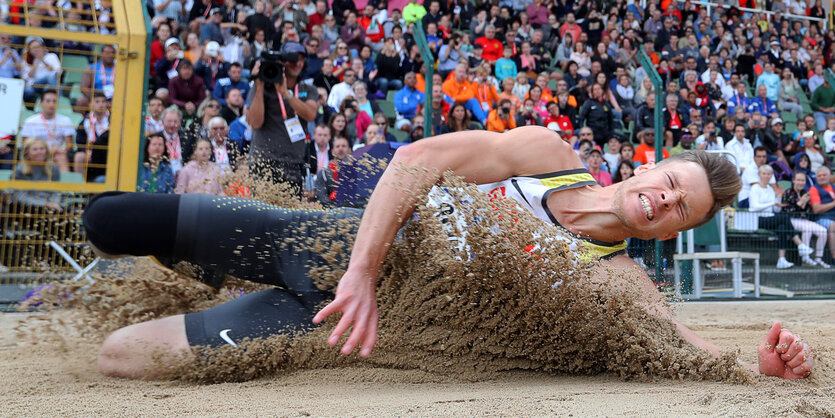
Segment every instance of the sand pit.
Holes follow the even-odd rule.
[[[434,415],[438,414],[573,415],[749,415],[782,414],[812,416],[833,416],[835,412],[835,374],[832,369],[832,343],[835,339],[835,301],[791,301],[787,302],[753,302],[687,303],[677,307],[678,315],[685,324],[724,348],[741,350],[744,361],[754,361],[756,347],[771,319],[782,319],[791,330],[800,333],[816,348],[819,370],[810,380],[786,381],[762,378],[749,385],[659,379],[651,382],[629,382],[612,375],[571,377],[527,372],[507,372],[487,381],[473,382],[456,381],[456,376],[431,375],[418,371],[353,367],[324,370],[309,370],[241,383],[198,385],[176,382],[153,382],[131,381],[103,377],[96,372],[92,353],[85,358],[66,358],[48,346],[34,350],[17,346],[11,330],[18,321],[25,321],[29,314],[0,314],[0,380],[5,383],[0,399],[4,415],[165,415],[182,414],[206,416],[244,415]]]

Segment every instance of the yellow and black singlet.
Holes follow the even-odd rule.
[[[561,225],[548,207],[547,200],[554,193],[598,184],[585,168],[579,168],[536,175],[512,177],[499,182],[478,185],[479,189],[489,195],[491,199],[513,199],[518,203],[519,207],[527,210],[543,221],[559,227],[576,240],[577,244],[593,257],[599,259],[607,259],[615,256],[624,253],[627,245],[626,241],[614,242],[607,242],[584,237],[573,233]],[[429,205],[437,207],[444,216],[455,218],[457,222],[461,222],[461,230],[465,230],[464,220],[455,216],[456,205],[461,203],[460,199],[453,198],[449,192],[440,187],[436,186],[429,193]]]

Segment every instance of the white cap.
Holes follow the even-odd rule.
[[[218,55],[220,46],[218,42],[214,41],[211,41],[206,44],[205,49],[205,53],[209,56],[213,57],[217,57]]]
[[[172,45],[175,44],[179,46],[179,41],[177,38],[173,37],[172,37],[165,41],[164,47],[167,48]]]

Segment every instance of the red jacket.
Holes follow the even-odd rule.
[[[502,57],[503,53],[503,46],[501,42],[497,39],[488,40],[484,35],[475,41],[475,44],[483,46],[482,58],[487,61],[494,62],[498,59]]]

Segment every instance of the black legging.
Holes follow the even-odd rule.
[[[778,240],[778,249],[784,250],[790,247],[792,238],[796,233],[791,223],[790,218],[786,213],[780,212],[768,217],[760,216],[758,219],[758,228],[773,231],[777,234]]]
[[[308,273],[312,267],[322,266],[346,268],[348,259],[347,248],[336,260],[326,261],[320,254],[310,250],[309,240],[325,238],[336,241],[353,239],[363,211],[356,209],[341,209],[324,211],[287,209],[252,200],[196,194],[178,195],[114,192],[107,192],[91,198],[83,219],[88,238],[99,250],[110,254],[175,258],[243,279],[282,287],[248,295],[201,313],[186,315],[187,334],[191,345],[219,345],[229,341],[224,338],[264,337],[286,329],[297,330],[309,329],[316,306],[333,295],[317,288]],[[342,231],[335,234],[337,221]]]

